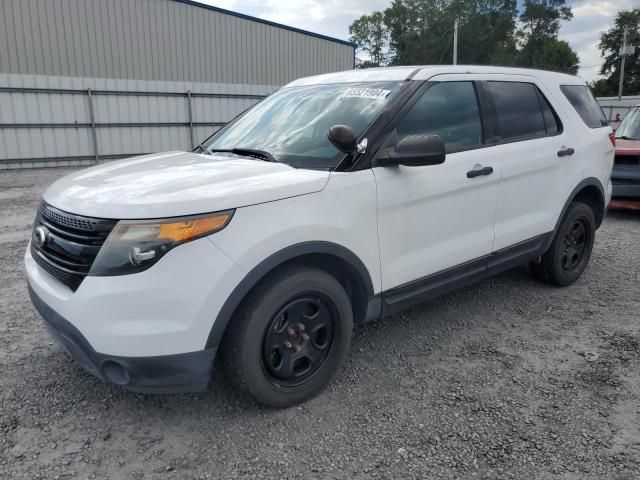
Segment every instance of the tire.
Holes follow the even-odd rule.
[[[567,286],[573,283],[581,276],[589,261],[593,248],[595,236],[595,219],[592,209],[587,205],[580,202],[573,202],[569,207],[549,249],[542,257],[540,262],[531,262],[529,266],[530,271],[536,279],[560,286]]]
[[[291,267],[281,271],[263,281],[245,300],[227,328],[220,351],[224,372],[229,381],[236,389],[249,394],[258,402],[272,407],[283,408],[308,400],[325,388],[342,364],[350,345],[353,326],[353,317],[351,303],[345,290],[335,278],[321,270],[303,267]]]

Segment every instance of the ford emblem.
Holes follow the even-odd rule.
[[[37,246],[40,247],[44,246],[48,242],[49,238],[49,232],[47,228],[43,226],[37,226],[34,231],[34,240]]]

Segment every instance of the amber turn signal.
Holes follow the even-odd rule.
[[[233,214],[224,212],[210,217],[197,218],[171,223],[161,223],[157,238],[172,240],[177,243],[182,243],[207,235],[214,233],[224,228],[228,223]]]

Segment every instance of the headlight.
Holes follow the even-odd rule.
[[[120,221],[114,228],[101,248],[92,266],[89,275],[94,276],[109,276],[130,274],[135,273],[148,269],[173,248],[184,243],[215,233],[226,227],[235,212],[231,210],[218,213],[160,220]]]

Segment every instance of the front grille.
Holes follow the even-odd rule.
[[[640,155],[615,155],[614,161],[615,165],[640,166]]]
[[[34,224],[34,232],[31,245],[31,253],[38,265],[50,274],[75,291],[88,274],[95,259],[102,245],[117,222],[116,220],[90,218],[72,214],[62,211],[42,202]],[[43,227],[47,241],[39,242],[36,233],[37,227]]]

